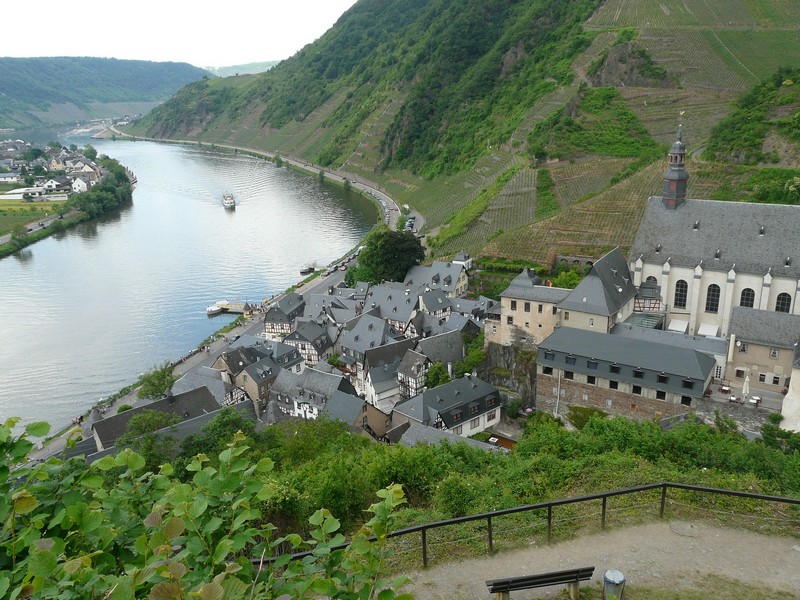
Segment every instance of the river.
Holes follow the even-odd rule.
[[[298,271],[307,264],[325,265],[353,249],[377,220],[376,206],[360,195],[260,159],[238,154],[213,152],[194,146],[101,140],[91,142],[99,152],[116,159],[135,173],[138,180],[131,205],[112,215],[53,236],[0,261],[0,420],[17,415],[25,421],[46,420],[58,429],[107,396],[136,381],[140,374],[185,354],[235,317],[227,314],[208,319],[204,308],[218,300],[261,302],[301,279]],[[236,210],[224,210],[221,200],[226,191],[236,195]]]

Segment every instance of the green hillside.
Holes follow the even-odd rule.
[[[399,0],[388,5],[374,0],[360,0],[323,37],[268,72],[253,76],[200,81],[188,86],[133,127],[135,135],[228,144],[292,156],[370,180],[425,215],[433,258],[465,249],[476,255],[495,254],[551,261],[557,252],[597,254],[609,246],[629,244],[647,196],[660,188],[660,164],[641,177],[644,168],[664,155],[681,122],[690,148],[704,147],[716,125],[734,110],[736,96],[773,77],[779,68],[800,68],[800,9],[786,0],[618,0],[518,1]],[[710,164],[693,151],[689,167],[705,173],[703,180],[693,179],[696,197],[711,197],[726,182],[723,162],[735,155],[729,150]],[[800,167],[800,155],[786,136],[768,136],[761,151],[787,168]],[[531,233],[543,230],[532,237],[547,245],[530,248]]]
[[[93,118],[97,117],[97,104],[109,105],[164,101],[186,84],[208,76],[208,72],[185,63],[160,63],[144,61],[81,57],[49,57],[45,58],[0,58],[0,127],[7,128],[38,125],[56,122],[48,117],[49,111],[54,115],[64,111],[63,106],[69,106],[79,114],[70,120],[79,120],[81,111]]]

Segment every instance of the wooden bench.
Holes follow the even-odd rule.
[[[490,580],[485,581],[490,593],[494,593],[496,600],[510,600],[510,592],[519,590],[558,585],[566,585],[572,599],[577,600],[578,596],[579,582],[590,580],[596,567],[592,566],[533,575]]]

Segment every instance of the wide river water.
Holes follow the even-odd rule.
[[[94,147],[131,169],[139,179],[131,205],[116,213],[29,246],[19,255],[0,260],[0,421],[15,415],[27,422],[44,419],[59,429],[101,399],[136,381],[140,374],[183,355],[235,317],[227,314],[208,319],[204,308],[218,300],[261,302],[301,279],[298,271],[307,264],[325,265],[353,250],[377,220],[377,208],[364,197],[272,163],[243,155],[214,153],[194,146],[93,140]],[[233,192],[238,204],[234,211],[224,209],[221,200],[224,192]]]

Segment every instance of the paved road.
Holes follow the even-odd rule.
[[[28,223],[26,227],[27,232],[34,232],[44,228],[59,220],[58,215],[53,217],[49,217]],[[1,236],[0,237],[0,244],[5,244],[9,242],[11,238],[11,234],[6,234]],[[78,211],[71,211],[65,214],[66,217],[71,217]]]

